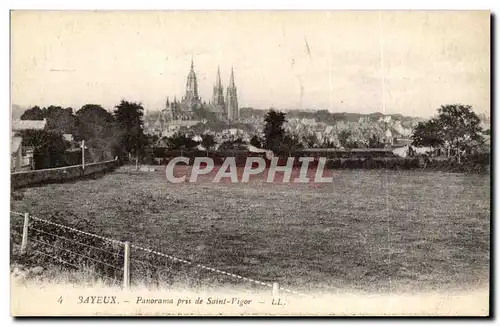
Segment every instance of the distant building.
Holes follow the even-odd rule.
[[[213,88],[212,100],[209,104],[209,110],[217,115],[217,118],[222,119],[226,116],[226,104],[224,98],[224,90],[221,81],[220,73],[220,69],[218,67],[217,73],[216,82]]]
[[[406,157],[408,156],[410,152],[410,148],[412,149],[413,155],[425,154],[427,155],[433,151],[433,147],[417,147],[409,145],[402,145],[404,146],[400,146],[394,147],[392,148],[392,152],[397,156],[402,157]]]
[[[44,120],[13,120],[11,126],[12,132],[16,132],[26,130],[44,130],[46,126],[47,122],[46,119],[42,119]]]
[[[64,140],[68,142],[73,143],[74,141],[74,139],[73,134],[66,134],[68,133],[62,135]]]
[[[410,139],[400,138],[393,142],[393,144],[391,147],[394,154],[401,157],[407,157],[410,153],[410,147],[414,155],[423,154],[428,154],[432,152],[434,148],[430,147],[422,147],[412,146],[412,140]]]
[[[182,99],[181,104],[180,102],[181,111],[191,112],[195,109],[199,108],[201,105],[201,101],[198,92],[198,85],[196,75],[194,71],[194,65],[192,60],[191,63],[191,67],[187,77],[185,96]]]
[[[218,119],[225,119],[232,121],[239,119],[239,109],[237,95],[237,89],[235,85],[233,68],[231,72],[228,88],[227,86],[226,98],[224,98],[224,91],[221,80],[220,73],[220,69],[218,68],[211,101],[209,103],[203,102],[199,95],[197,77],[194,68],[194,64],[191,60],[191,67],[187,77],[185,93],[179,102],[175,96],[173,101],[170,101],[168,97],[163,111],[158,123],[159,126],[170,121],[177,120],[192,120],[197,118],[197,110],[203,109],[215,114]]]
[[[185,93],[179,102],[175,96],[174,99],[171,103],[168,97],[166,103],[165,108],[161,117],[159,117],[159,120],[163,120],[161,123],[168,121],[175,120],[189,120],[194,119],[196,110],[201,108],[202,104],[198,92],[198,86],[196,74],[194,70],[194,65],[192,60],[191,63],[191,67],[187,77]]]
[[[11,170],[14,171],[20,171],[23,165],[22,141],[22,137],[13,136],[15,137],[11,137]]]
[[[379,122],[390,123],[392,119],[392,117],[390,116],[382,116],[384,117],[380,117]]]
[[[158,136],[163,137],[169,137],[181,130],[182,127],[186,127],[188,128],[202,122],[203,121],[195,120],[173,120],[169,122],[165,125],[165,126],[160,133],[156,133]]]
[[[25,130],[44,130],[46,126],[46,119],[42,120],[16,120],[12,121],[11,128],[11,171],[15,172],[34,169],[34,159],[33,161],[34,148],[30,147],[23,146],[22,142],[24,138],[18,133]]]
[[[393,139],[394,141],[392,131],[389,129],[387,129],[385,133],[385,144],[388,145],[392,146],[393,144]]]
[[[226,99],[227,100],[226,109],[227,119],[231,121],[235,120],[239,120],[239,110],[237,96],[237,89],[235,85],[234,78],[234,74],[233,69],[231,69],[231,73],[229,85],[227,88],[227,92]]]
[[[317,121],[313,118],[304,118],[301,120],[302,124],[303,124],[307,126],[315,126],[317,125]]]

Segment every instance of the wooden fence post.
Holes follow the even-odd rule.
[[[276,282],[274,282],[272,288],[272,293],[273,297],[278,297],[279,295],[279,284]]]
[[[86,141],[82,140],[81,145],[82,150],[81,154],[82,160],[82,169],[85,170],[85,142]]]
[[[21,254],[23,254],[25,253],[27,249],[28,235],[29,214],[30,213],[25,213],[24,216],[24,221],[22,238],[21,247]]]
[[[124,244],[124,264],[123,273],[124,271],[123,278],[123,287],[124,289],[128,289],[130,285],[130,244],[127,240]]]

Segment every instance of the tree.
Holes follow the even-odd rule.
[[[440,122],[438,119],[430,119],[430,120],[418,123],[414,130],[412,137],[412,145],[419,147],[437,147],[442,146],[444,142],[441,131]]]
[[[239,145],[244,145],[247,143],[240,137],[237,138],[232,142]]]
[[[166,140],[168,150],[169,149],[190,149],[198,145],[198,142],[195,141],[191,138],[181,133],[176,133],[170,137],[169,136]]]
[[[285,113],[271,109],[267,113],[265,117],[264,136],[265,138],[264,143],[264,147],[273,151],[274,152],[278,152],[279,150],[285,134],[285,131],[283,126],[286,121]]]
[[[329,140],[325,140],[321,145],[321,148],[336,148],[336,146],[335,142]]]
[[[380,141],[378,137],[376,135],[372,135],[368,140],[368,148],[384,148],[384,143]]]
[[[190,127],[190,128],[188,129],[196,134],[200,134],[204,133],[204,132],[206,128],[205,124],[200,122]]]
[[[137,157],[144,154],[144,149],[147,144],[147,139],[144,134],[143,123],[144,109],[140,103],[129,102],[124,100],[122,100],[119,105],[115,107],[114,116],[118,126],[122,130],[121,142],[122,146],[129,155],[133,155]]]
[[[91,104],[85,104],[81,109],[76,112],[76,127],[75,140],[80,141],[85,140],[93,161],[98,161],[112,159],[117,156],[121,157],[125,153],[121,146],[121,138],[122,134],[112,114],[107,111],[99,105]]]
[[[472,142],[476,142],[481,140],[480,134],[483,130],[480,126],[480,120],[476,113],[474,113],[470,105],[463,105],[458,104],[454,105],[445,105],[438,109],[439,114],[438,118],[441,129],[442,139],[449,144],[452,149],[456,149],[458,151],[468,148]]]
[[[232,121],[230,124],[233,128],[240,129],[248,133],[254,133],[255,131],[255,126],[249,123],[236,122]]]
[[[246,144],[245,143],[241,138],[236,138],[238,139],[231,140],[227,140],[221,143],[219,147],[218,148],[219,151],[236,150],[243,150],[247,148]]]
[[[204,134],[200,137],[202,138],[201,144],[206,150],[208,155],[208,151],[215,146],[216,143],[213,135],[209,134]]]
[[[256,135],[254,135],[250,140],[250,145],[260,148],[262,146],[263,140],[259,137]]]
[[[23,120],[43,120],[45,117],[43,110],[39,107],[37,106],[35,106],[25,111],[22,115],[20,119]]]
[[[304,136],[303,139],[304,143],[306,144],[308,148],[316,148],[320,146],[319,141],[319,140],[316,135],[317,134],[309,134],[311,135]]]
[[[314,113],[314,117],[316,121],[331,124],[335,123],[335,121],[333,118],[332,114],[327,110],[319,110]]]
[[[35,106],[25,111],[21,117],[21,120],[41,120],[46,119],[47,124],[44,130],[26,130],[19,132],[23,138],[23,146],[32,147],[35,149],[33,154],[35,169],[51,168],[64,166],[68,164],[68,160],[66,156],[66,151],[71,145],[63,139],[62,134],[67,133],[73,134],[76,129],[76,119],[71,108],[64,109],[61,107],[52,105],[47,108],[42,108]]]
[[[158,142],[160,138],[158,135],[154,134],[152,135],[146,135],[146,136],[148,140],[148,144],[154,145],[155,147]]]
[[[347,130],[343,130],[339,132],[338,136],[339,142],[341,147],[346,148],[350,147],[349,146],[349,140],[351,136],[351,132]]]
[[[53,131],[57,133],[66,134],[71,134],[75,133],[76,129],[76,119],[73,113],[73,108],[67,108],[65,109],[59,106],[51,106],[43,109],[44,113],[44,116],[47,120],[47,125],[46,129],[49,131]]]
[[[68,143],[64,141],[61,134],[44,130],[24,130],[19,133],[21,134],[23,147],[33,147],[34,151],[33,156],[35,168],[36,169],[54,168],[68,165],[65,154],[66,150],[68,147]]]
[[[415,146],[430,146],[435,147],[444,145],[449,149],[453,150],[457,156],[460,163],[461,152],[482,141],[481,135],[482,129],[480,126],[480,120],[477,114],[473,112],[471,105],[452,104],[454,105],[444,105],[439,108],[437,117],[425,122],[418,124],[412,136],[412,144]]]
[[[50,105],[49,107],[41,109],[37,106],[31,108],[25,111],[21,117],[21,120],[41,120],[46,119],[47,123],[46,130],[51,131],[62,134],[72,134],[75,132],[76,124],[76,119],[72,108],[67,108],[65,109],[59,106]]]
[[[286,134],[283,139],[283,146],[282,150],[283,150],[287,151],[289,156],[296,151],[299,150],[303,149],[303,145],[299,136],[294,134]]]
[[[358,141],[348,141],[345,147],[346,148],[351,149],[355,148],[359,148],[362,147]]]

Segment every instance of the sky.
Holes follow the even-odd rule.
[[[210,101],[218,65],[220,67],[223,86],[227,86],[233,66],[240,107],[291,109],[327,109],[332,112],[353,112],[362,113],[383,112],[425,117],[433,115],[441,105],[459,103],[472,105],[477,112],[490,114],[490,16],[488,11],[242,11],[12,11],[11,16],[11,103],[26,107],[56,105],[77,109],[88,103],[99,104],[110,110],[123,99],[139,102],[148,110],[162,109],[167,97],[180,99],[183,95],[192,58],[198,79],[199,93],[203,100]]]

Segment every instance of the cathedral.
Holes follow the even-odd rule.
[[[198,93],[198,84],[193,62],[191,60],[191,67],[187,77],[185,93],[179,102],[176,97],[171,101],[167,98],[166,104],[163,113],[165,121],[180,120],[195,120],[199,117],[200,111],[205,110],[212,113],[220,120],[224,120],[235,121],[239,119],[239,112],[237,96],[237,89],[235,85],[233,68],[232,68],[228,86],[226,90],[226,95],[224,98],[224,89],[222,85],[220,74],[220,69],[218,68],[211,101],[208,103],[202,101]]]

